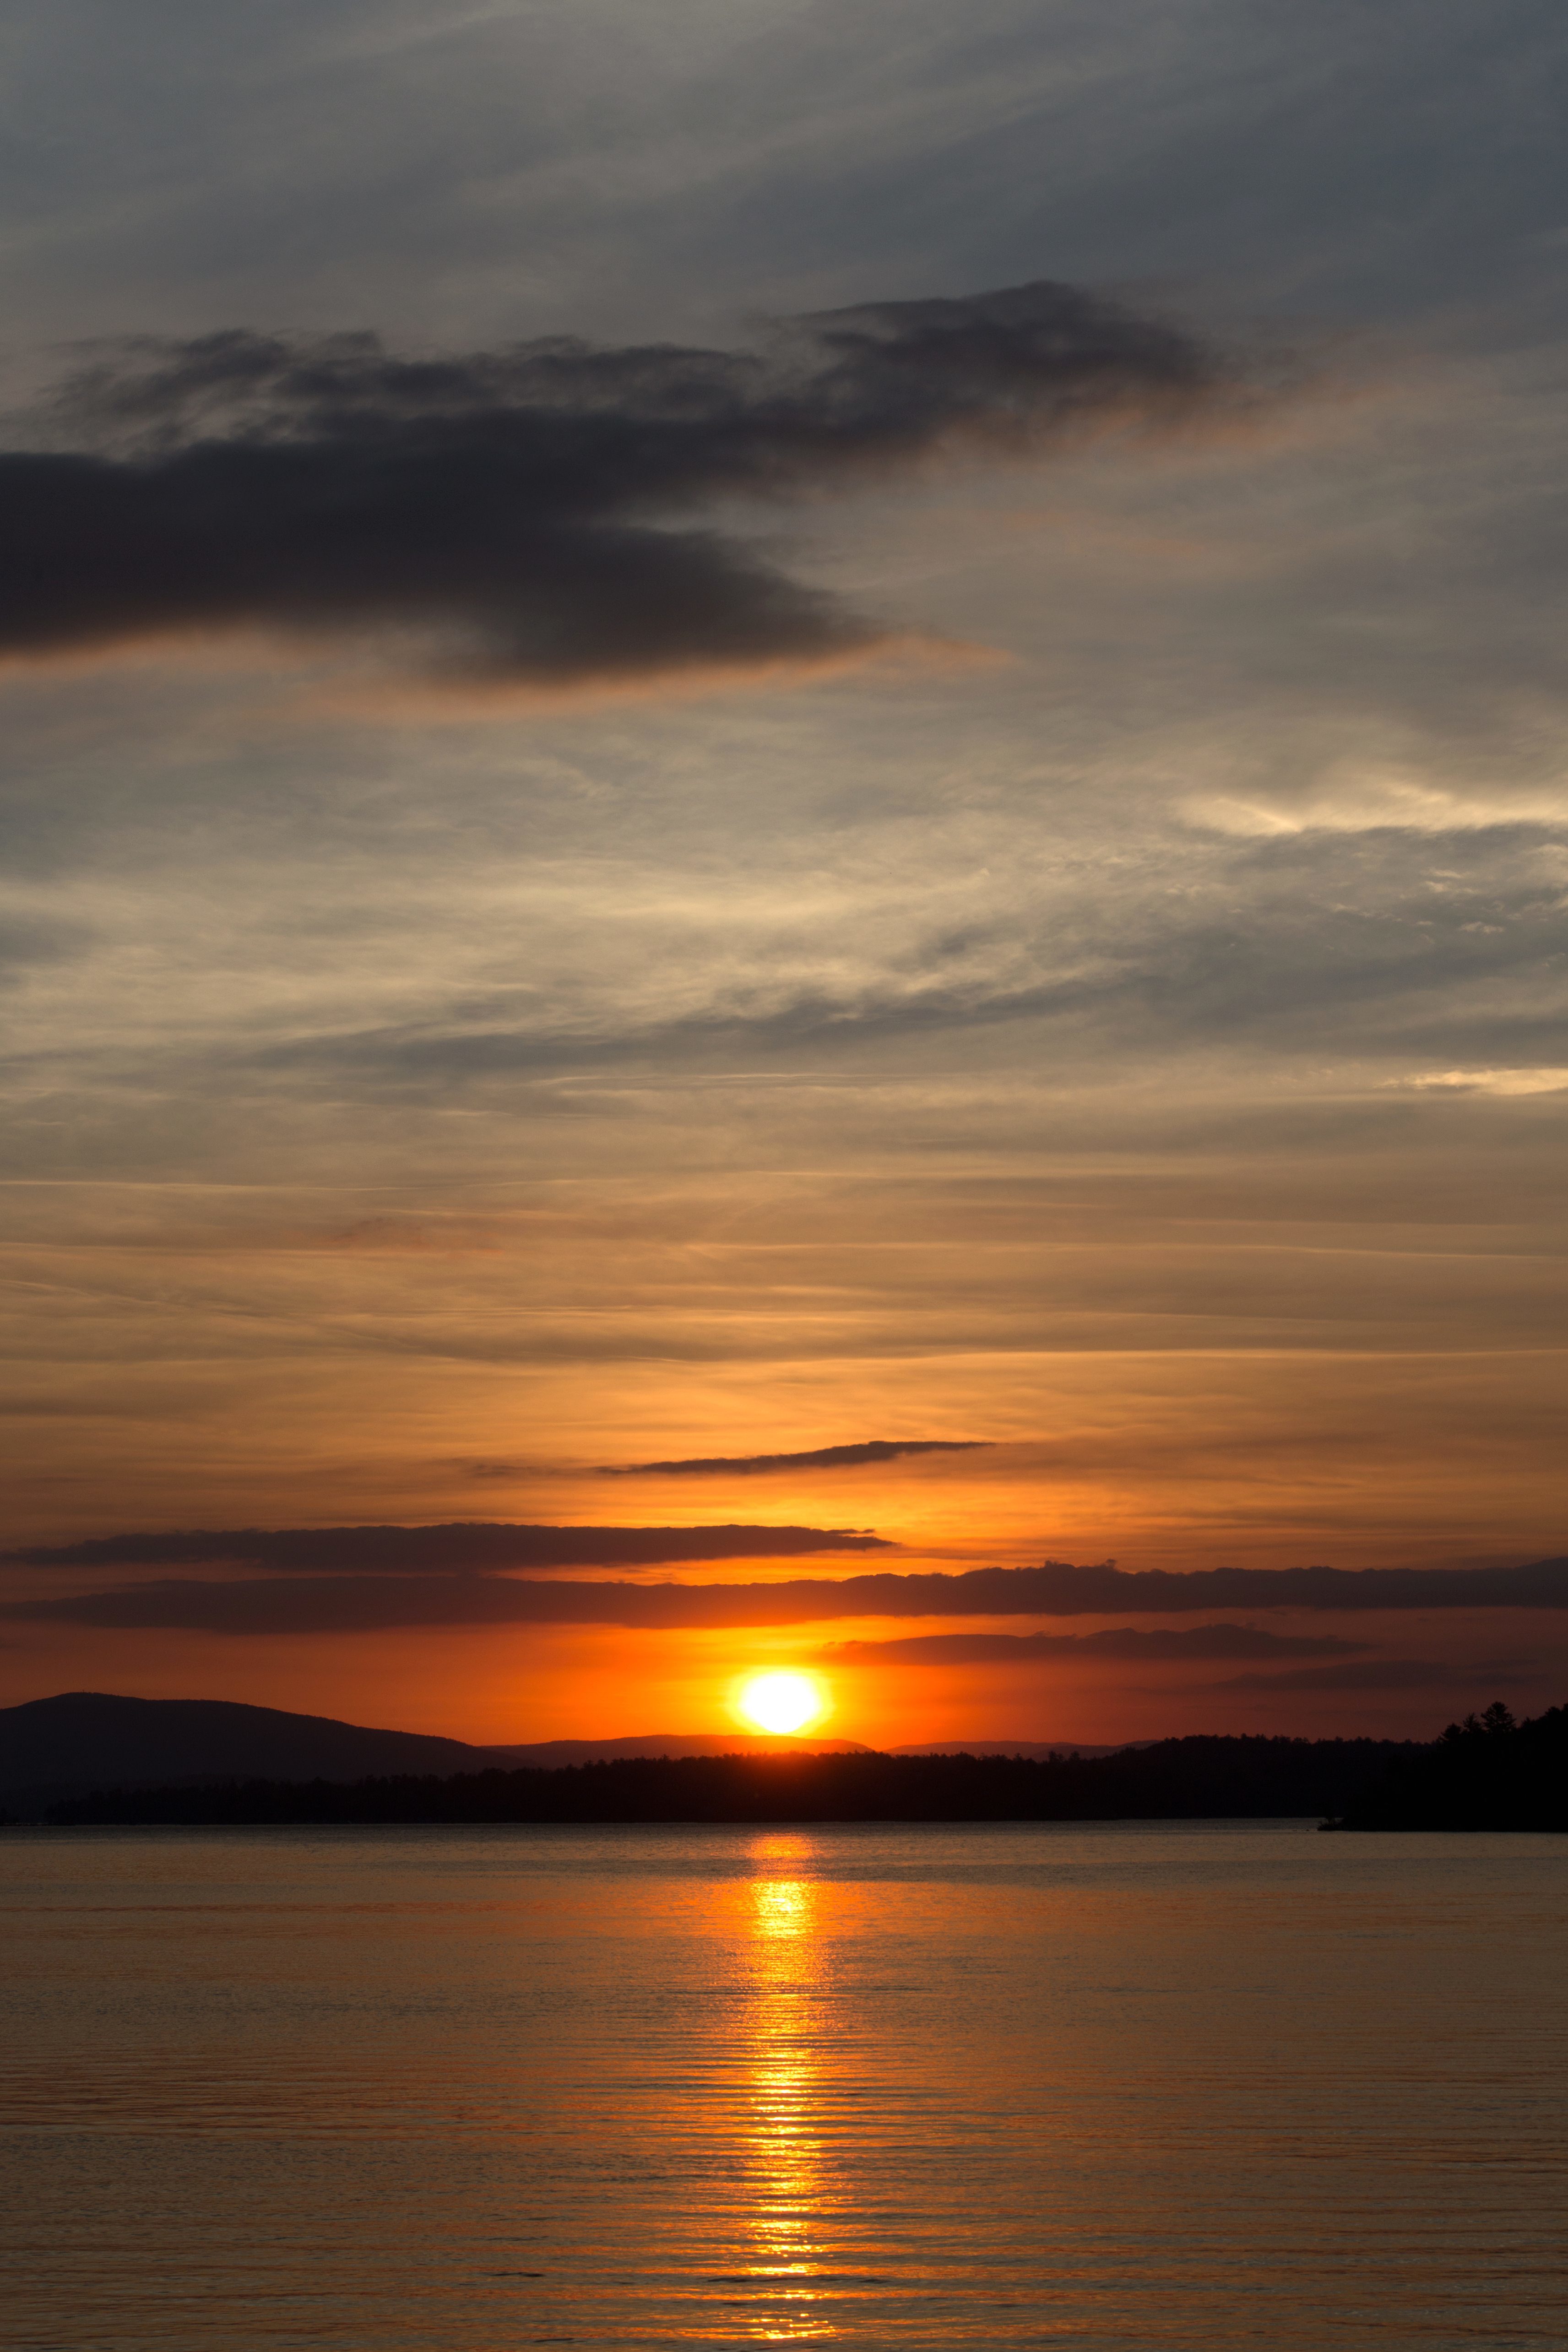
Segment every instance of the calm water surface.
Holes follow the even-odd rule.
[[[8,2241],[5,2342],[21,2352],[268,2352],[291,2347],[490,2352],[535,2344],[1127,2347],[1568,2347],[1568,1840],[1331,1836],[1278,1822],[838,1829],[783,1832],[671,1828],[11,1832],[0,1839],[5,1937],[0,2226]]]

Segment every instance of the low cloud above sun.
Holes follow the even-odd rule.
[[[794,1671],[775,1670],[749,1675],[738,1686],[731,1699],[734,1713],[754,1729],[778,1736],[795,1735],[816,1725],[832,1711],[832,1702],[826,1687],[818,1677]]]

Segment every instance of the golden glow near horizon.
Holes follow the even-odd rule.
[[[795,1672],[779,1670],[752,1676],[742,1685],[736,1702],[738,1712],[760,1730],[780,1736],[794,1734],[816,1722],[831,1711],[831,1703],[824,1685],[816,1677]]]

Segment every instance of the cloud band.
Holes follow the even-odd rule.
[[[905,1574],[885,1572],[744,1584],[573,1582],[475,1574],[309,1574],[226,1581],[177,1578],[93,1593],[44,1597],[11,1603],[0,1617],[110,1627],[184,1628],[239,1634],[372,1631],[399,1627],[593,1624],[656,1628],[785,1625],[860,1617],[1181,1613],[1220,1606],[1335,1610],[1568,1608],[1568,1559],[1520,1568],[1474,1570],[1219,1570],[1180,1574],[1047,1563],[1037,1568]]]
[[[261,627],[319,639],[373,632],[415,633],[426,671],[458,680],[546,686],[838,658],[878,641],[879,625],[768,565],[745,541],[700,520],[721,500],[814,497],[910,471],[954,450],[1027,455],[1089,424],[1169,425],[1237,399],[1237,373],[1193,336],[1077,288],[1045,282],[963,299],[874,304],[795,320],[763,352],[592,347],[565,338],[429,361],[397,358],[367,334],[300,343],[233,331],[182,344],[140,343],[64,388],[47,424],[58,446],[0,455],[5,557],[0,571],[0,652],[34,656],[155,636]]]

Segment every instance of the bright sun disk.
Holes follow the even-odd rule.
[[[826,1695],[813,1678],[796,1672],[773,1671],[752,1677],[744,1686],[739,1696],[739,1710],[763,1731],[777,1735],[792,1734],[826,1711]]]

